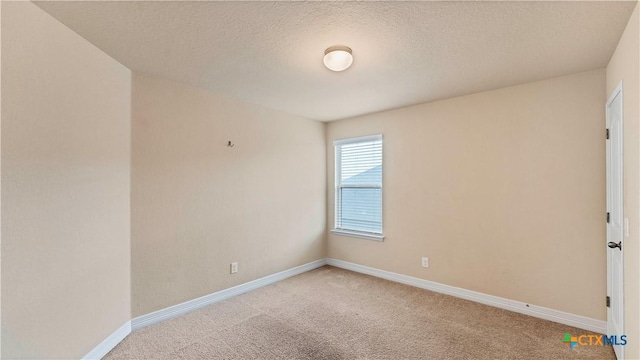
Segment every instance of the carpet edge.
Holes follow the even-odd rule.
[[[139,316],[131,320],[132,331],[136,331],[143,328],[175,317],[180,316],[201,308],[227,299],[277,282],[285,279],[323,266],[327,264],[327,259],[323,258],[305,264],[254,280],[229,288],[225,289],[194,299],[162,309],[153,312],[148,314]]]
[[[96,359],[100,359],[103,357],[119,344],[122,340],[132,332],[132,328],[131,321],[128,321],[124,324],[105,339],[93,349],[83,357],[83,360]]]
[[[483,304],[526,315],[603,334],[605,334],[607,329],[607,325],[606,321],[586,317],[557,310],[508,299],[439,283],[410,276],[391,272],[349,262],[332,258],[326,258],[326,264],[332,266],[380,278],[395,282],[428,290]]]

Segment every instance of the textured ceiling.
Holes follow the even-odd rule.
[[[482,91],[606,66],[616,46],[636,2],[265,2],[81,2],[35,2],[43,9],[129,68],[194,85],[248,102],[319,120],[333,120],[423,102]],[[353,49],[354,65],[342,73],[334,73],[323,67],[322,58],[325,48],[333,45],[347,45]]]

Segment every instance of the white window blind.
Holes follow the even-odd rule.
[[[335,229],[356,233],[382,235],[382,134],[364,137],[334,141],[336,162],[336,184]]]

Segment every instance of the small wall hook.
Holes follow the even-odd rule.
[[[230,141],[229,140],[227,146],[230,147],[234,147],[234,144]]]

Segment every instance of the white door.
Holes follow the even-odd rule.
[[[624,334],[623,317],[624,313],[623,302],[623,237],[624,233],[623,196],[623,109],[622,84],[621,82],[611,95],[606,105],[606,124],[608,131],[608,138],[606,142],[606,186],[607,208],[607,294],[608,298],[607,317],[607,336],[615,335],[618,340]],[[614,345],[614,350],[618,359],[624,359],[624,347],[620,345]]]

